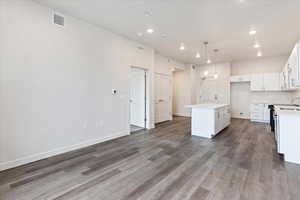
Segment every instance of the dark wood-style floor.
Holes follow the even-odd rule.
[[[300,166],[282,162],[276,153],[274,140],[266,125],[250,122],[246,120],[233,120],[232,125],[211,141],[190,136],[190,119],[177,117],[172,121],[157,125],[156,129],[139,133],[77,151],[58,156],[0,173],[0,200],[58,199],[85,200],[89,199],[106,200],[156,200],[160,199],[171,200],[287,200],[300,200]]]

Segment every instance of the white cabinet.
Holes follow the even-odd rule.
[[[229,106],[226,106],[224,109],[224,116],[223,127],[226,127],[230,125],[231,123],[231,110]]]
[[[230,111],[230,107],[228,106],[220,108],[219,108],[215,110],[215,129],[216,133],[220,132],[221,130],[230,125],[231,119]]]
[[[199,104],[197,105],[191,105],[185,106],[188,108],[192,108],[192,135],[208,138],[211,138],[216,135],[220,132],[225,128],[230,125],[231,119],[230,111],[230,107],[229,105],[221,104]]]
[[[262,122],[268,123],[270,119],[270,112],[268,108],[268,104],[251,104],[250,113],[250,115],[251,121]]]
[[[246,82],[250,82],[251,80],[251,75],[237,75],[235,76],[231,76],[230,78],[230,82],[233,83]]]
[[[223,113],[222,109],[216,109],[215,112],[215,133],[219,133],[217,132],[221,131],[223,124]]]
[[[267,73],[263,74],[253,74],[251,77],[251,91],[279,91],[281,90],[280,79],[280,73]]]
[[[295,88],[300,86],[299,75],[299,48],[300,44],[296,45],[292,52],[291,56],[290,56],[288,61],[289,73],[289,78],[290,84],[289,82],[290,88]]]
[[[288,90],[287,89],[285,78],[286,79],[285,73],[283,70],[280,74],[280,87],[282,91]]]
[[[281,81],[281,88],[284,90],[295,90],[300,88],[300,43],[298,43],[294,48],[285,66],[283,67]]]
[[[266,73],[268,74],[264,74],[264,89],[267,91],[279,91],[281,90],[280,83],[280,73]]]
[[[277,112],[278,117],[276,125],[278,126],[276,128],[277,132],[277,136],[278,152],[282,154],[284,154],[284,160],[288,162],[299,164],[300,164],[300,145],[299,147],[300,136],[299,132],[300,126],[300,113],[297,111],[281,111]]]
[[[251,91],[264,91],[264,74],[253,74],[251,77]]]
[[[269,123],[270,121],[270,111],[268,107],[269,105],[268,104],[264,104],[264,122]]]

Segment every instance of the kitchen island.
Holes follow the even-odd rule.
[[[299,147],[300,136],[299,132],[300,128],[300,110],[299,106],[291,107],[292,106],[287,107],[281,106],[275,106],[275,137],[277,144],[277,152],[284,155],[284,160],[288,162],[299,164],[300,164],[300,145]]]
[[[225,128],[230,125],[231,119],[230,110],[230,106],[227,104],[198,104],[194,105],[187,105],[184,107],[193,109],[192,110],[192,135],[198,136],[206,138],[211,138],[218,134],[220,132]]]

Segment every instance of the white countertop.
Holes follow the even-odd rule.
[[[276,115],[283,116],[281,115],[286,115],[300,117],[300,111],[286,110],[279,110],[275,112],[278,114]]]
[[[291,115],[300,116],[300,107],[298,106],[281,106],[283,105],[277,106],[275,104],[275,110],[277,115]]]
[[[230,106],[227,104],[197,104],[193,105],[187,105],[184,107],[189,108],[200,108],[211,109],[215,109],[227,106]]]

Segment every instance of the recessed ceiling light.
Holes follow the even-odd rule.
[[[183,43],[182,43],[179,49],[182,51],[185,50],[185,47]]]
[[[204,76],[208,76],[209,72],[208,71],[204,71]]]
[[[261,57],[262,56],[262,52],[260,50],[257,54],[258,57]]]
[[[138,32],[137,34],[140,38],[141,36],[142,38],[143,34],[142,32]]]
[[[147,33],[151,34],[155,31],[151,28],[148,28],[147,31]]]
[[[195,57],[198,58],[202,57],[201,56],[199,52],[197,52]]]
[[[249,35],[256,35],[257,31],[255,30],[251,30],[249,33]]]
[[[255,43],[253,47],[256,48],[260,48],[261,47],[259,43]]]
[[[211,60],[209,58],[207,61],[207,64],[210,64],[211,62]]]

